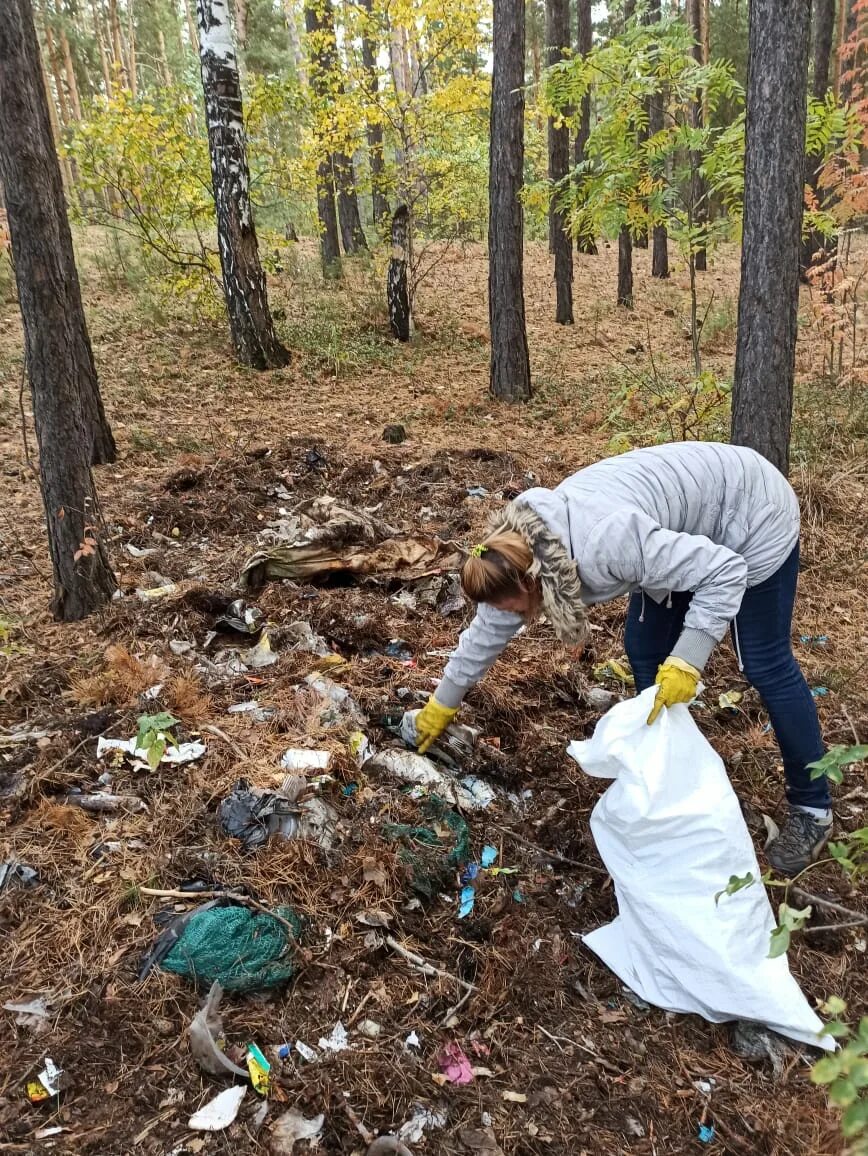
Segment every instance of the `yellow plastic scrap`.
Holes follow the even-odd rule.
[[[262,1096],[268,1096],[270,1085],[270,1064],[259,1048],[254,1044],[249,1044],[246,1059],[251,1083],[256,1093]]]
[[[721,709],[730,709],[734,710],[742,700],[743,696],[742,692],[734,690],[719,694],[718,704]]]
[[[627,686],[635,686],[635,681],[634,677],[625,661],[611,659],[593,666],[593,675],[597,680],[602,682],[615,680]]]

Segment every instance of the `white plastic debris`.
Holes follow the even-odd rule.
[[[246,1093],[247,1089],[246,1085],[238,1085],[226,1089],[191,1116],[188,1122],[188,1127],[193,1130],[206,1131],[222,1131],[234,1122]]]
[[[316,1062],[319,1058],[317,1051],[298,1039],[295,1043],[295,1049],[300,1056],[306,1061],[310,1063]]]
[[[46,1056],[43,1062],[45,1066],[43,1070],[39,1073],[37,1079],[50,1096],[59,1096],[61,1091],[60,1084],[61,1077],[63,1076],[63,1070],[57,1067],[51,1058]]]
[[[267,667],[277,662],[278,657],[271,648],[267,631],[263,630],[259,640],[254,647],[239,652],[239,659],[250,669],[259,669]]]
[[[463,778],[457,788],[457,803],[466,810],[484,810],[491,806],[497,796],[493,787],[487,782],[479,777],[470,775]]]
[[[451,781],[437,768],[431,760],[414,752],[399,750],[387,749],[381,751],[368,762],[366,770],[379,769],[384,770],[404,782],[421,786],[433,791],[446,801],[452,803],[456,801],[455,787]]]
[[[358,767],[361,768],[368,760],[374,756],[375,750],[367,736],[361,731],[354,731],[349,737],[347,745],[350,753],[353,757]]]
[[[375,1039],[379,1037],[382,1031],[382,1026],[378,1023],[370,1019],[365,1019],[359,1023],[357,1031],[362,1035],[369,1039]]]
[[[281,758],[280,765],[283,769],[290,771],[327,770],[330,765],[332,756],[328,750],[313,750],[292,748],[287,750]]]
[[[161,759],[161,763],[179,765],[196,761],[206,753],[206,747],[204,743],[198,742],[188,742],[175,745],[167,744],[166,749]],[[97,757],[102,758],[111,751],[119,751],[132,757],[147,766],[148,751],[136,747],[136,737],[127,740],[117,739],[108,739],[100,736],[97,745]]]
[[[421,1042],[416,1032],[412,1031],[406,1038],[404,1045],[405,1050],[417,1049],[417,1050],[421,1048]]]
[[[413,1104],[413,1116],[398,1129],[397,1135],[399,1140],[406,1143],[419,1143],[423,1141],[426,1130],[434,1130],[444,1128],[447,1122],[447,1116],[445,1112],[429,1109],[420,1104]]]
[[[271,1130],[271,1140],[270,1151],[277,1156],[292,1156],[296,1140],[317,1140],[323,1128],[325,1118],[322,1114],[316,1117],[308,1119],[294,1110],[289,1110],[277,1120]]]
[[[48,1029],[52,1013],[44,1000],[41,997],[27,1002],[8,1002],[3,1005],[4,1010],[15,1014],[15,1023],[19,1026],[26,1027],[35,1034],[41,1034]]]
[[[319,1040],[319,1046],[321,1050],[337,1053],[348,1050],[350,1046],[348,1040],[347,1031],[340,1020],[335,1025],[329,1037],[327,1038],[321,1037]]]
[[[698,1014],[712,1022],[744,1020],[763,1025],[783,1035],[830,1051],[836,1044],[828,1035],[819,1036],[823,1026],[790,973],[785,955],[769,958],[769,937],[776,924],[764,886],[750,885],[730,895],[720,894],[732,875],[761,877],[752,841],[724,766],[682,703],[664,711],[651,727],[646,724],[656,696],[654,687],[615,706],[601,719],[589,741],[571,743],[568,752],[589,776],[614,779],[592,812],[590,826],[602,859],[614,882],[620,915],[614,921],[584,936],[584,941],[639,997],[666,1010]]]

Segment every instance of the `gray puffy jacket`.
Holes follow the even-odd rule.
[[[761,584],[784,563],[799,539],[799,507],[794,491],[781,473],[754,450],[724,444],[687,442],[634,451],[593,464],[570,477],[553,490],[535,488],[524,493],[497,516],[499,525],[521,532],[535,553],[534,573],[541,583],[544,610],[559,637],[568,642],[578,642],[583,630],[583,607],[640,590],[660,604],[674,591],[693,591],[682,634],[673,653],[701,670],[738,611],[746,588]],[[435,696],[444,705],[455,707],[489,668],[524,622],[520,616],[480,603],[475,618],[461,636]]]

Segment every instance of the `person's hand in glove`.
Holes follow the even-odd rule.
[[[416,727],[418,748],[419,754],[424,754],[429,748],[443,733],[455,717],[459,708],[451,708],[441,705],[432,694],[427,704],[419,713],[416,719]]]
[[[654,722],[663,708],[672,706],[678,703],[688,703],[696,696],[700,672],[690,664],[674,656],[670,656],[660,667],[655,681],[658,689],[654,704],[647,720],[648,726]]]

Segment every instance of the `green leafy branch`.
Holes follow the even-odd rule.
[[[832,1017],[823,1032],[842,1042],[837,1051],[820,1059],[811,1070],[812,1083],[827,1087],[830,1103],[842,1110],[841,1129],[845,1138],[856,1140],[856,1144],[850,1150],[851,1156],[866,1156],[868,1152],[868,1096],[864,1093],[868,1085],[868,1016],[862,1017],[856,1030],[841,1019],[848,1007],[842,999],[832,996],[819,1010]]]
[[[144,752],[151,770],[156,770],[168,747],[175,748],[179,745],[171,729],[180,721],[167,711],[151,715],[141,715],[138,719],[138,730],[136,740],[136,752]]]

